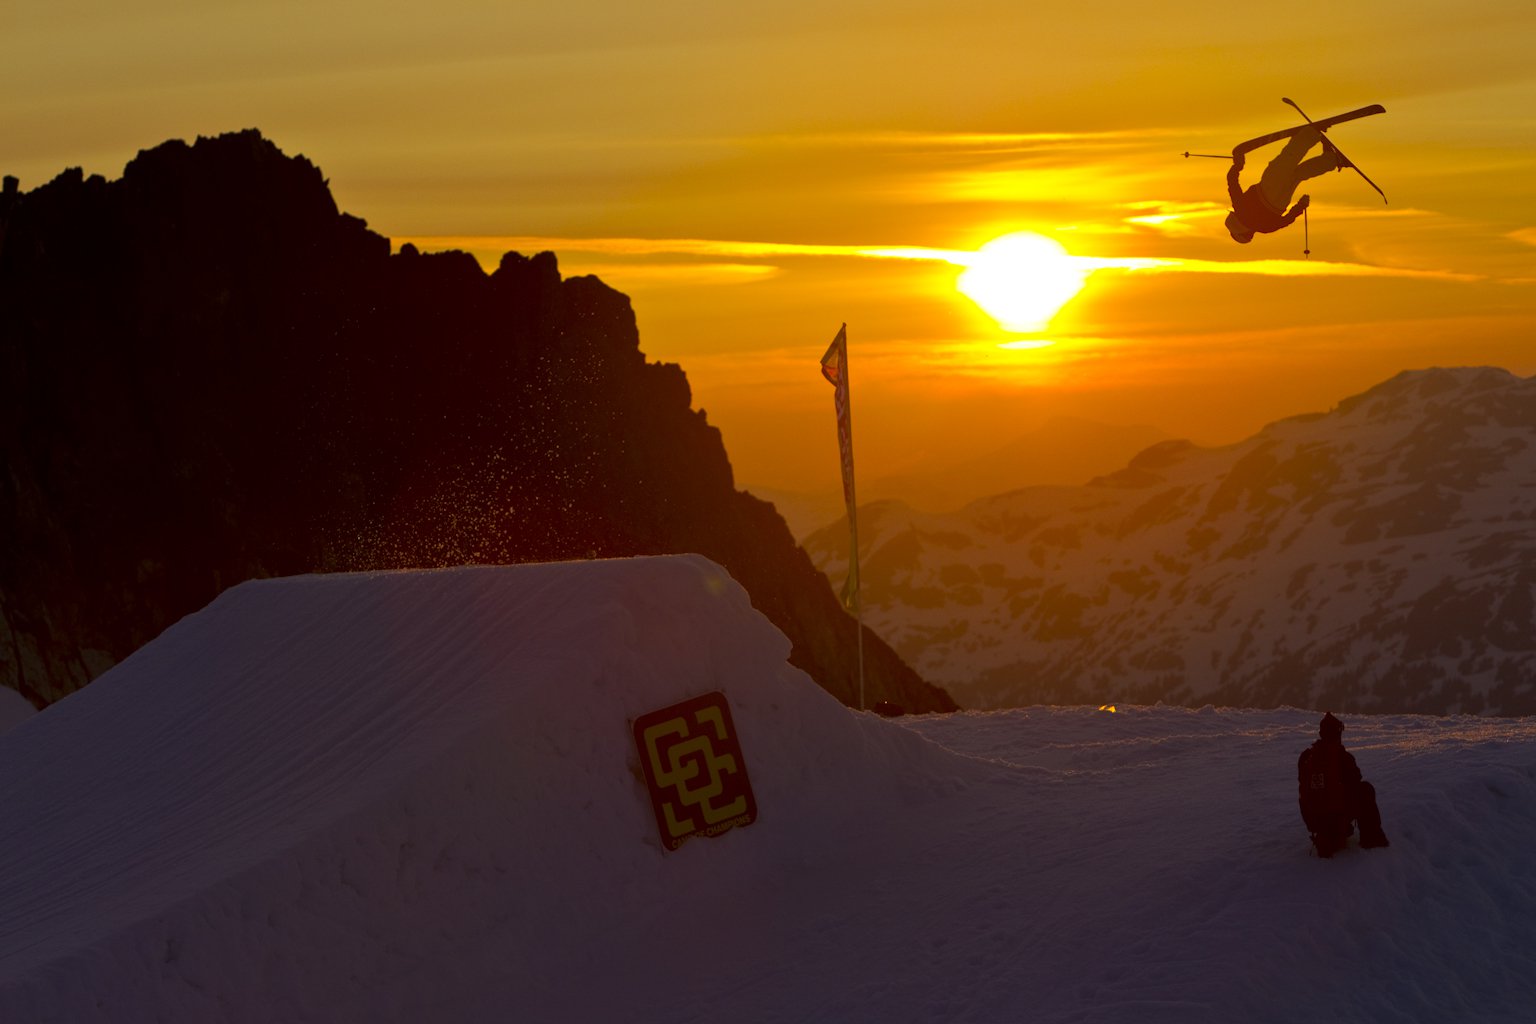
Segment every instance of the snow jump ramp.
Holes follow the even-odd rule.
[[[623,992],[628,943],[674,943],[680,971],[713,954],[711,916],[749,913],[753,882],[768,866],[806,857],[804,837],[869,827],[958,783],[971,763],[877,717],[850,712],[786,661],[789,644],[718,565],[696,556],[257,580],[232,588],[85,688],[0,737],[0,810],[9,838],[0,849],[0,1021],[174,1021],[595,1019],[603,996],[560,988],[575,961]],[[631,728],[636,719],[683,700],[723,693],[758,809],[755,823],[669,849],[659,831]]]

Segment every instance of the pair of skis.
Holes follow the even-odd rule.
[[[1336,124],[1385,112],[1385,108],[1379,104],[1374,104],[1331,117],[1315,121],[1308,117],[1294,101],[1282,96],[1282,101],[1296,110],[1306,120],[1307,125],[1276,131],[1242,143],[1234,149],[1233,156],[1184,152],[1183,157],[1198,157],[1222,159],[1231,159],[1236,155],[1288,138],[1309,127],[1323,133]],[[1332,149],[1344,163],[1354,171],[1387,202],[1387,198],[1381,188],[1373,181],[1329,139],[1325,138],[1324,145]]]
[[[1342,120],[1347,120],[1379,113],[1385,113],[1385,108],[1379,104],[1374,104],[1323,122],[1313,122],[1293,100],[1282,96],[1282,101],[1296,110],[1309,124],[1321,133],[1326,132],[1327,127]],[[1383,190],[1362,171],[1330,140],[1325,139],[1325,145],[1329,147],[1372,188],[1382,197],[1385,206],[1388,202]]]

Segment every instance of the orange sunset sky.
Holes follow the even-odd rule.
[[[565,275],[594,273],[633,298],[646,355],[680,363],[730,452],[739,484],[839,495],[832,398],[817,361],[842,322],[848,322],[856,452],[861,479],[983,454],[1058,414],[1140,425],[1211,443],[1236,441],[1278,417],[1320,410],[1405,368],[1482,363],[1536,373],[1536,6],[1525,0],[1264,5],[1196,0],[1075,2],[791,0],[769,3],[472,0],[267,2],[9,0],[0,11],[0,168],[31,190],[69,165],[115,178],[140,147],[250,127],[321,166],[341,207],[399,243],[467,249],[491,265],[504,249],[556,251]],[[1223,231],[1225,162],[1180,155],[1227,152],[1239,141],[1297,123],[1285,95],[1315,118],[1378,102],[1388,113],[1337,127],[1332,137],[1387,192],[1389,206],[1348,170],[1309,182],[1311,260],[1303,260],[1303,224],[1239,247]],[[989,258],[985,301],[999,308],[1013,290],[1048,307],[1083,285],[1047,322],[1004,324],[956,288],[986,242],[1018,231],[1045,235],[1066,253]],[[1248,181],[1273,151],[1249,161]]]

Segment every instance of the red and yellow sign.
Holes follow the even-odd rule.
[[[756,819],[756,805],[725,694],[716,691],[641,716],[633,722],[634,736],[663,846],[672,851],[694,836],[716,836],[734,827],[749,825]]]

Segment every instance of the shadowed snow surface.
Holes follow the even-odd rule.
[[[34,714],[35,710],[29,701],[18,692],[7,687],[0,687],[0,735]]]
[[[1316,711],[1037,708],[889,721],[847,710],[786,661],[788,644],[719,567],[695,555],[663,558],[256,581],[230,590],[85,689],[0,735],[0,1020],[11,1021],[1159,1021],[1431,1020],[1531,1021],[1536,979],[1536,720],[1399,717],[1348,718],[1345,739],[1378,789],[1391,849],[1312,858],[1295,806],[1294,758],[1315,734]],[[633,717],[713,689],[727,694],[759,810],[755,824],[667,852],[660,846],[629,729]]]

